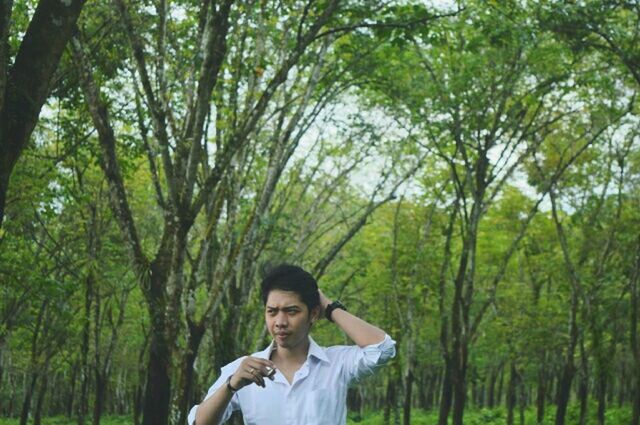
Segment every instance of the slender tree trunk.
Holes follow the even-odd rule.
[[[180,383],[180,392],[178,400],[179,418],[177,423],[182,424],[186,423],[189,408],[193,398],[193,385],[195,377],[194,369],[194,365],[202,338],[205,330],[204,326],[195,324],[189,322],[189,329],[187,337],[187,349],[182,362],[183,368]]]
[[[572,361],[567,360],[562,370],[562,374],[559,380],[557,388],[557,407],[555,423],[557,425],[564,425],[567,408],[570,395],[571,386],[575,372],[575,368]]]
[[[20,418],[20,425],[26,425],[28,420],[29,412],[31,407],[31,403],[38,376],[35,371],[31,373],[31,378],[27,387],[26,386],[25,394],[22,405],[21,413]]]
[[[637,330],[638,324],[638,313],[640,306],[639,295],[640,267],[640,237],[638,237],[636,247],[635,258],[633,262],[633,267],[630,276],[631,307],[630,310],[630,339],[631,351],[633,355],[633,381],[632,386],[633,390],[632,403],[632,412],[631,425],[640,425],[640,344],[638,340]]]
[[[579,304],[579,298],[578,293],[580,286],[580,279],[574,266],[571,260],[567,241],[563,227],[558,217],[556,202],[556,195],[553,189],[549,191],[552,208],[552,214],[558,236],[562,250],[565,264],[568,270],[571,283],[571,298],[569,332],[569,340],[561,377],[557,390],[557,408],[555,422],[556,425],[564,425],[566,413],[570,395],[571,386],[575,373],[574,358],[574,354],[578,341],[578,333],[577,316]]]
[[[69,381],[70,391],[69,391],[66,403],[66,415],[69,419],[74,416],[74,411],[75,395],[77,380],[77,372],[78,366],[74,365],[72,369],[70,379]]]
[[[411,407],[413,382],[414,378],[413,371],[413,366],[409,366],[405,379],[405,389],[403,407],[403,425],[411,425]]]
[[[359,392],[358,388],[352,387],[347,390],[347,407],[349,411],[356,412],[356,417],[354,417],[354,421],[358,422],[362,420],[362,414],[361,410],[362,406],[362,399]]]
[[[430,409],[429,398],[431,395],[432,388],[434,377],[429,373],[423,371],[418,375],[417,390],[417,404],[420,409]]]
[[[623,364],[620,369],[620,375],[618,391],[617,398],[618,396],[617,405],[618,403],[618,408],[622,408],[625,401],[625,395],[627,384],[627,373]]]
[[[501,405],[502,401],[502,395],[504,383],[504,367],[501,367],[500,372],[499,370],[500,380],[499,378],[497,397],[495,400],[495,405]]]
[[[607,384],[608,376],[604,367],[598,372],[597,397],[598,403],[597,416],[597,420],[599,425],[605,425],[606,398]]]
[[[464,309],[463,305],[463,287],[466,276],[467,259],[468,253],[464,250],[460,262],[458,275],[456,279],[453,304],[452,309],[452,320],[451,324],[452,336],[452,349],[451,376],[453,399],[452,413],[453,425],[463,425],[463,418],[466,399],[466,380],[467,358],[467,342],[463,330],[464,325],[463,320]]]
[[[42,376],[42,378],[36,401],[36,405],[34,415],[34,425],[42,425],[42,413],[48,385],[48,374],[46,368]]]
[[[487,407],[491,410],[494,406],[495,387],[499,369],[499,367],[495,369],[492,367],[490,371],[489,378],[488,386]]]
[[[447,425],[449,413],[451,408],[453,393],[452,393],[451,370],[450,359],[446,358],[445,363],[443,380],[439,411],[439,418],[438,425]]]
[[[516,404],[516,391],[518,383],[518,375],[515,363],[512,359],[510,367],[510,376],[507,391],[506,397],[507,411],[507,425],[514,425],[514,411]]]
[[[526,389],[523,377],[519,375],[519,396],[518,398],[520,425],[525,425],[525,409],[527,401]]]
[[[541,357],[542,361],[539,365],[536,404],[537,412],[536,419],[536,423],[539,425],[543,424],[545,411],[546,393],[546,359],[547,355],[545,351]]]
[[[162,325],[152,325],[149,350],[149,360],[147,368],[146,385],[142,415],[143,415],[142,425],[168,425],[171,388],[171,382],[169,374],[169,368],[171,359],[169,345]],[[156,315],[162,314],[156,309],[155,311]],[[165,319],[156,319],[164,321]]]
[[[470,389],[471,393],[470,397],[472,407],[477,407],[478,403],[478,397],[477,378],[475,373],[475,369],[471,368],[470,379]]]
[[[106,387],[107,383],[104,375],[98,371],[96,371],[95,376],[95,399],[93,408],[92,425],[99,425],[102,413],[104,408],[104,404],[106,393]]]
[[[5,335],[0,335],[0,387],[5,385],[4,381],[5,359],[4,353],[5,353],[6,336],[6,331],[2,333]],[[7,411],[4,406],[5,402],[4,400],[0,400],[0,415],[7,416]]]
[[[91,321],[91,315],[93,295],[94,285],[94,275],[90,270],[85,280],[85,301],[83,323],[81,350],[81,360],[80,373],[81,377],[80,394],[80,399],[78,409],[78,415],[77,419],[78,425],[84,425],[86,416],[88,412],[88,398],[90,377],[88,356],[89,350],[89,344]],[[93,243],[90,238],[90,245]]]
[[[588,361],[583,338],[580,338],[581,366],[578,385],[578,397],[580,404],[580,408],[579,425],[585,425],[587,420],[588,406],[587,404],[588,400],[588,394],[589,390],[588,381],[589,378]]]
[[[442,394],[442,384],[444,377],[444,372],[443,368],[438,368],[437,371],[433,377],[432,384],[431,394],[429,395],[429,399],[430,406],[440,405],[440,398]]]
[[[384,411],[383,420],[384,425],[389,425],[391,417],[391,410],[395,408],[395,390],[394,381],[391,376],[388,381],[386,391]]]
[[[141,421],[143,402],[143,398],[146,386],[145,359],[146,357],[149,339],[149,332],[142,325],[142,333],[144,337],[138,356],[137,380],[133,396],[133,419],[134,425],[140,425]]]
[[[452,255],[451,250],[454,228],[460,200],[458,195],[450,211],[448,225],[446,231],[446,238],[444,250],[444,258],[440,268],[439,281],[439,289],[438,306],[440,318],[440,332],[439,337],[440,347],[444,362],[444,373],[442,379],[442,387],[440,399],[438,425],[447,425],[453,398],[453,364],[454,358],[451,352],[449,338],[449,316],[445,308],[445,302],[447,298],[446,284],[449,277],[447,277]]]

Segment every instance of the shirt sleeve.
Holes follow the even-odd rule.
[[[384,338],[381,342],[363,347],[354,346],[346,347],[345,352],[340,354],[344,362],[343,368],[349,383],[357,382],[363,378],[373,374],[379,368],[388,362],[396,353],[395,346],[396,342],[386,333]]]
[[[221,369],[221,373],[219,377],[209,389],[206,396],[203,401],[211,397],[221,386],[226,385],[226,381],[230,375],[234,373],[239,363],[244,358],[241,358],[225,366]],[[237,393],[235,393],[226,408],[221,418],[220,423],[224,423],[229,419],[233,412],[240,409],[240,407]],[[188,425],[195,425],[196,412],[199,405],[195,405],[191,409],[188,416]]]

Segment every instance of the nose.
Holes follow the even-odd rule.
[[[279,312],[276,316],[274,322],[276,328],[281,329],[286,328],[288,325],[288,320],[287,316],[285,312]]]

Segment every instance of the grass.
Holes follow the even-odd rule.
[[[465,425],[505,425],[507,413],[503,407],[494,409],[486,409],[466,410],[464,420]],[[349,412],[347,425],[383,425],[383,411],[366,412],[363,418],[357,418],[354,412]],[[622,408],[609,408],[606,413],[606,424],[611,425],[621,425],[630,423],[631,411],[630,407],[626,406]],[[411,425],[437,425],[437,411],[426,411],[413,409],[411,419]],[[101,421],[101,425],[131,425],[133,421],[130,416],[104,416]],[[64,417],[43,418],[42,425],[75,425],[77,421]],[[566,420],[566,425],[574,425],[578,423],[579,415],[579,408],[578,404],[571,404],[568,410]],[[536,425],[536,412],[534,408],[530,408],[525,411],[525,425]],[[554,424],[555,407],[547,406],[544,424]],[[597,425],[595,416],[596,408],[595,404],[590,404],[587,425]],[[18,425],[20,421],[16,418],[0,418],[0,425]],[[519,413],[516,409],[514,423],[519,425]],[[395,423],[392,416],[390,423]],[[401,416],[402,411],[398,411]],[[34,423],[30,420],[29,424]]]
[[[507,416],[506,409],[502,408],[465,410],[464,425],[505,425]],[[631,422],[631,408],[626,406],[622,408],[611,408],[606,411],[605,417],[607,425],[626,425]],[[360,421],[353,412],[348,415],[347,425],[384,425],[383,412],[368,412]],[[438,414],[436,410],[426,411],[414,409],[411,416],[411,425],[436,425],[438,420]],[[570,425],[579,424],[579,405],[571,404],[568,409],[565,424]],[[525,410],[525,425],[537,425],[535,408],[531,407]],[[555,407],[547,406],[545,413],[544,424],[553,424],[555,420]],[[587,420],[587,425],[596,425],[596,404],[590,404]],[[514,424],[519,425],[520,421],[519,411],[515,410]],[[400,419],[402,423],[402,411],[399,411]],[[392,415],[390,424],[395,423]]]
[[[128,416],[105,416],[101,418],[101,425],[131,425],[133,422],[132,418]],[[54,417],[42,418],[42,425],[76,425],[78,421],[62,416],[58,416]],[[19,425],[19,418],[0,418],[0,425]],[[27,422],[29,425],[33,424],[33,419]],[[91,423],[91,418],[87,418],[87,423]]]

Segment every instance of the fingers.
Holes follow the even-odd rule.
[[[264,377],[269,377],[272,381],[275,373],[275,364],[269,360],[252,357],[247,357],[241,363],[237,371],[238,376],[244,379],[246,383],[242,386],[248,385],[252,382],[264,388],[266,387],[266,383]]]
[[[252,358],[252,361],[250,363],[251,367],[259,371],[262,376],[269,377],[271,378],[275,372],[276,367],[274,363],[268,360],[255,358]]]

